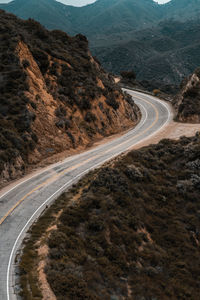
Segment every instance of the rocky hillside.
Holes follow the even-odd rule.
[[[139,114],[138,109],[127,95],[123,94],[121,90],[116,86],[112,77],[105,73],[97,61],[91,56],[86,38],[81,35],[71,37],[61,31],[55,31],[49,32],[38,23],[33,20],[23,21],[0,10],[0,36],[1,40],[0,51],[0,173],[1,180],[12,178],[23,173],[28,165],[34,164],[51,155],[66,150],[83,148],[92,142],[105,136],[122,131],[129,127],[133,126],[137,123]]]
[[[107,299],[131,299],[144,300],[155,299],[160,300],[199,299],[200,291],[199,279],[200,273],[200,204],[199,200],[200,186],[200,134],[192,138],[182,138],[178,141],[163,140],[159,144],[150,146],[130,153],[126,156],[120,158],[101,169],[91,173],[80,182],[69,192],[61,196],[32,229],[32,237],[26,244],[24,255],[21,261],[21,283],[23,290],[24,299],[33,299],[36,294],[39,299],[43,299],[42,295],[50,291],[45,278],[45,274],[51,289],[51,299]]]
[[[174,105],[177,112],[176,120],[183,122],[200,123],[200,68],[198,68],[189,78],[184,80],[182,84],[180,93],[175,97],[174,101]]]

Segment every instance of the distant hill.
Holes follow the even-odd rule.
[[[195,18],[199,19],[200,17],[200,0],[172,0],[166,4],[162,6],[164,17],[165,18],[173,18],[182,21],[190,19],[195,19]]]
[[[24,21],[17,18],[0,10],[0,106],[0,180],[13,178],[24,173],[27,167],[62,151],[78,148],[82,149],[96,140],[113,133],[119,132],[133,126],[139,117],[138,109],[114,82],[112,76],[108,75],[94,59],[90,53],[87,39],[82,35],[71,37],[59,30],[50,32],[33,20]]]
[[[124,69],[134,69],[140,80],[153,80],[155,87],[158,85],[179,84],[182,79],[190,74],[199,64],[199,37],[196,31],[199,30],[200,16],[200,0],[173,0],[166,4],[160,5],[152,0],[99,0],[92,4],[82,7],[74,7],[65,5],[53,0],[15,0],[7,4],[1,4],[0,8],[4,9],[15,14],[20,17],[26,19],[30,17],[37,20],[50,29],[61,29],[72,35],[82,33],[88,37],[92,51],[99,59],[107,70],[117,73]],[[192,27],[190,32],[189,28],[190,24]]]
[[[183,78],[189,75],[200,63],[200,20],[180,22],[171,20],[169,21],[163,21],[156,27],[139,31],[135,31],[134,36],[130,41],[118,43],[118,44],[102,47],[94,47],[93,52],[108,70],[114,73],[118,73],[123,70],[129,70],[134,69],[137,75],[137,79],[151,81],[155,88],[165,84],[179,84]]]
[[[163,140],[158,144],[140,149],[109,163],[104,167],[90,174],[57,200],[53,207],[49,208],[46,212],[32,228],[20,264],[21,283],[23,283],[23,294],[32,300],[33,294],[40,295],[41,278],[37,278],[39,266],[44,265],[46,278],[56,299],[125,300],[195,300],[199,299],[200,291],[199,279],[200,273],[200,257],[199,253],[200,241],[200,204],[199,200],[200,186],[200,161],[199,157],[200,137],[198,133],[194,138],[183,137],[178,141]],[[48,251],[38,251],[38,249],[48,249]]]
[[[149,24],[155,23],[160,17],[160,7],[152,0],[99,0],[92,4],[84,7],[74,7],[62,4],[54,0],[15,0],[7,4],[0,4],[0,8],[4,9],[15,14],[23,19],[32,18],[40,22],[49,29],[61,29],[69,33],[80,33],[87,34],[88,37],[95,36],[99,34],[107,35],[108,33],[125,32],[138,28],[145,27]]]
[[[0,4],[0,8],[11,12],[24,19],[32,18],[40,22],[49,29],[61,29],[71,34],[82,33],[87,35],[92,41],[97,39],[98,40],[104,36],[116,35],[120,41],[127,37],[133,30],[147,28],[152,26],[164,19],[168,19],[172,18],[181,20],[181,21],[189,19],[199,18],[200,6],[200,0],[174,0],[164,5],[160,5],[152,0],[98,0],[93,4],[82,7],[75,7],[63,4],[54,0],[15,0],[7,4]],[[121,36],[123,32],[125,37]]]
[[[69,10],[69,7],[63,4],[59,2],[52,0],[15,0],[7,4],[0,4],[0,8],[12,13],[16,15],[21,18],[26,19],[30,18],[34,19],[39,22],[45,26],[49,29],[60,29],[67,32],[69,34],[75,34],[78,32],[74,30],[74,26],[68,18]],[[73,11],[73,7],[70,7],[71,8]]]

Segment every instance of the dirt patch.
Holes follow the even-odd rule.
[[[165,139],[170,139],[177,140],[182,136],[191,137],[195,135],[197,133],[196,132],[200,131],[200,124],[187,124],[179,123],[172,121],[165,127],[165,128],[152,137],[148,138],[144,141],[132,147],[134,148],[131,149],[138,149],[142,147],[147,146],[151,144],[155,144],[159,142],[160,140]]]
[[[56,298],[53,292],[50,287],[46,278],[45,269],[46,263],[46,259],[48,255],[48,246],[46,245],[42,245],[38,250],[38,256],[40,261],[38,265],[38,278],[42,295],[43,296],[43,300],[56,300]]]

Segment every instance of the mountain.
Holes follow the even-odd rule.
[[[84,7],[75,7],[64,5],[54,0],[15,0],[7,4],[1,4],[0,8],[15,14],[23,19],[32,18],[40,22],[49,29],[61,29],[71,34],[78,33],[87,34],[88,37],[95,36],[98,34],[105,34],[120,32],[126,32],[139,27],[145,27],[149,24],[155,23],[159,16],[159,5],[152,0],[99,0],[92,4]]]
[[[199,65],[199,38],[198,33],[200,20],[199,16],[200,8],[200,0],[173,0],[166,4],[160,5],[152,0],[99,0],[92,4],[82,7],[75,7],[64,5],[54,0],[15,0],[7,4],[1,4],[0,8],[4,9],[26,19],[29,17],[39,21],[49,29],[61,29],[73,35],[79,33],[85,34],[89,40],[92,52],[102,63],[105,69],[112,72],[117,73],[125,69],[127,70],[132,69],[137,73],[139,80],[151,81],[148,85],[157,88],[158,86],[166,90],[165,85],[179,85],[182,79],[190,74]],[[189,29],[190,24],[192,26],[191,33]]]
[[[23,19],[27,19],[31,18],[36,20],[45,26],[49,29],[58,29],[66,31],[69,34],[74,34],[78,32],[72,28],[74,27],[68,18],[68,6],[64,5],[63,4],[53,0],[16,0],[6,4],[0,4],[0,8],[12,13]],[[70,8],[73,9],[73,7]]]
[[[189,19],[199,18],[200,6],[200,0],[173,0],[164,5],[159,5],[154,0],[98,0],[93,4],[82,7],[75,7],[63,4],[54,0],[15,0],[7,4],[0,4],[0,8],[4,9],[15,14],[23,19],[32,18],[40,22],[49,29],[61,29],[71,34],[80,33],[86,34],[91,40],[98,38],[99,39],[101,35],[105,36],[125,33],[127,34],[136,29],[146,28],[155,24],[164,19],[174,18],[182,21]]]
[[[23,21],[10,14],[0,10],[0,35],[1,39],[0,52],[0,170],[1,180],[5,179],[14,178],[19,174],[24,173],[27,167],[55,154],[71,149],[82,149],[94,141],[103,137],[123,130],[136,124],[139,117],[138,109],[114,82],[112,76],[108,75],[94,59],[89,51],[87,39],[81,35],[71,37],[61,31],[56,30],[51,32],[47,30],[34,20]]]
[[[174,100],[174,104],[177,114],[176,119],[179,121],[183,122],[200,123],[200,68],[199,68],[195,70],[191,76],[183,81],[180,93],[176,96]]]
[[[26,243],[20,265],[21,283],[23,287],[22,295],[32,299],[34,294],[44,298],[45,288],[41,289],[41,282],[49,282],[52,299],[93,299],[98,300],[117,299],[158,300],[199,299],[200,291],[199,279],[200,273],[200,258],[199,254],[200,242],[200,204],[199,200],[200,184],[200,134],[192,138],[183,137],[178,141],[163,140],[158,144],[140,149],[109,163],[104,167],[90,174],[57,200],[46,212],[29,232],[31,237]]]
[[[167,18],[173,18],[181,21],[191,19],[199,19],[200,17],[200,0],[172,0],[166,4],[162,6],[164,13],[164,17]]]
[[[93,48],[93,52],[99,59],[106,69],[114,73],[119,73],[124,70],[133,70],[136,72],[138,80],[147,80],[152,83],[152,88],[162,87],[164,85],[174,84],[178,86],[180,82],[194,70],[200,63],[200,20],[188,21],[182,22],[170,20],[171,21],[162,21],[155,27],[138,31],[135,31],[134,36],[131,40],[115,44],[110,46],[98,47]]]
[[[134,29],[146,27],[150,25],[155,23],[159,18],[160,13],[159,6],[152,0],[112,0],[99,0],[92,5],[81,8],[84,15],[87,11],[87,21],[80,19],[80,24],[87,35],[94,38],[102,35],[106,36],[112,34],[122,34],[130,31]]]

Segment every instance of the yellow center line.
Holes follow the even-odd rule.
[[[152,128],[158,121],[159,117],[159,113],[155,105],[137,96],[133,96],[151,105],[155,111],[156,113],[156,117],[153,123],[146,129],[140,133],[132,137],[132,138],[125,141],[111,148],[104,152],[105,153],[112,151],[116,148],[117,148],[122,145],[125,144],[131,140],[135,139],[140,136],[142,135]]]
[[[51,177],[39,185],[29,192],[18,201],[5,215],[5,216],[1,218],[0,223],[0,225],[4,222],[7,217],[21,204],[25,199],[36,191],[40,189],[40,188],[44,186],[48,183],[49,183],[53,180],[77,168],[98,157],[99,157],[97,154],[96,156],[89,158],[91,159],[86,160],[83,162],[75,165],[69,168],[64,169],[63,171],[58,174],[55,175]]]
[[[44,186],[48,183],[57,178],[77,168],[98,157],[100,156],[98,155],[95,156],[90,158],[81,163],[75,165],[69,168],[64,169],[62,172],[51,177],[39,185],[29,192],[16,203],[5,215],[0,221],[0,225],[4,222],[7,217],[21,204],[25,199],[39,189]],[[137,98],[151,105],[155,111],[156,113],[156,118],[152,124],[149,127],[139,134],[138,134],[130,139],[119,144],[104,152],[105,153],[112,151],[116,148],[126,143],[130,140],[134,139],[144,134],[145,133],[155,125],[158,121],[159,117],[159,113],[155,105],[140,97],[134,95],[133,97]]]

